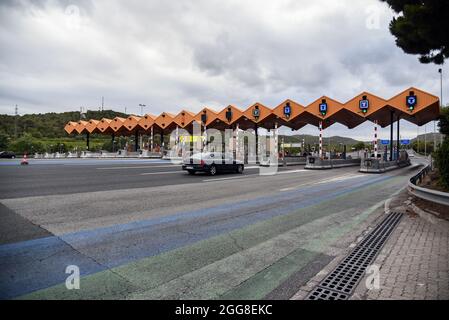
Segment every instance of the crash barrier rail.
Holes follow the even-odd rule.
[[[371,158],[365,158],[361,163],[360,172],[371,173],[380,173],[404,167],[411,165],[410,159],[403,160],[397,161],[398,160],[389,161],[385,161],[381,159]]]
[[[349,157],[345,159],[321,159],[320,157],[316,156],[308,156],[307,159],[305,168],[308,169],[329,169],[342,167],[355,166],[360,166],[361,160],[360,158],[355,158]]]
[[[422,182],[425,177],[432,169],[432,165],[428,165],[424,168],[417,174],[410,179],[408,183],[408,190],[409,194],[413,195],[419,198],[432,202],[444,205],[449,206],[449,193],[430,189],[418,186]]]
[[[44,159],[67,158],[121,158],[125,157],[134,158],[162,158],[162,152],[150,152],[146,150],[141,150],[137,152],[129,152],[124,150],[120,150],[116,152],[110,152],[102,151],[96,152],[84,151],[78,152],[58,153],[35,153],[34,156],[35,159]]]

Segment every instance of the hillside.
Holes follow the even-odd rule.
[[[293,135],[289,136],[283,136],[285,144],[286,143],[297,143],[305,141],[306,144],[318,144],[319,142],[319,138],[318,136],[306,135]],[[331,140],[331,144],[333,145],[337,145],[341,144],[346,145],[353,145],[359,143],[360,141],[351,138],[345,137],[336,136],[332,136],[330,137],[326,137],[323,139],[324,143],[328,143],[329,139]]]
[[[435,137],[437,142],[439,143],[441,140],[443,136],[442,134],[438,133],[429,133],[425,134],[420,134],[418,137],[420,142],[427,140],[427,142],[433,142]],[[415,138],[411,140],[412,143],[418,140]]]
[[[80,120],[80,112],[72,112],[55,113],[35,114],[28,114],[17,117],[17,136],[19,137],[26,133],[30,134],[34,137],[39,138],[66,138],[67,135],[63,129],[66,123],[70,121],[76,121]],[[0,134],[13,138],[15,134],[15,116],[7,115],[0,115]],[[117,116],[126,117],[126,114],[109,110],[103,111],[87,111],[86,115],[86,119],[95,119],[99,120],[105,117],[108,118],[113,118]]]

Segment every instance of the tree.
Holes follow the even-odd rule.
[[[352,146],[356,149],[355,150],[359,151],[357,150],[363,150],[367,147],[366,146],[364,142],[359,142],[354,145]]]
[[[0,132],[0,151],[7,150],[9,143],[9,139],[10,139],[8,135],[4,133]]]
[[[439,130],[441,134],[449,135],[449,106],[444,107],[446,108],[441,108],[440,111],[439,123],[438,124]]]
[[[419,59],[421,63],[428,63],[443,64],[444,60],[449,57],[449,1],[441,0],[380,0],[388,3],[391,8],[400,16],[394,17],[390,23],[390,31],[396,38],[396,45],[402,49],[405,53],[421,55]]]

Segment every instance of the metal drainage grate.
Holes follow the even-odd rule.
[[[395,212],[387,215],[380,224],[367,235],[347,256],[326,278],[322,280],[318,286],[312,291],[306,299],[309,300],[343,300],[348,299],[353,291],[364,275],[367,267],[373,262],[390,235],[399,222],[403,214]]]
[[[346,300],[348,299],[348,295],[337,292],[319,287],[317,287],[308,298],[310,300]]]

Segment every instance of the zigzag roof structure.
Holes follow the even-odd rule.
[[[253,104],[243,111],[231,104],[218,112],[206,107],[197,113],[184,110],[175,115],[168,112],[164,112],[157,116],[149,114],[141,117],[132,115],[127,118],[120,118],[70,122],[65,125],[64,129],[69,134],[75,133],[79,134],[90,133],[131,135],[137,133],[148,133],[153,130],[158,133],[170,132],[177,127],[191,131],[194,121],[209,128],[215,128],[221,130],[238,126],[242,129],[259,127],[269,129],[274,129],[275,125],[291,127],[294,131],[308,124],[316,126],[321,122],[324,128],[328,127],[335,123],[340,123],[350,128],[354,128],[366,121],[376,121],[381,127],[385,127],[400,118],[420,126],[439,118],[440,110],[440,102],[438,97],[416,88],[412,87],[386,100],[368,92],[363,92],[344,103],[338,101],[326,96],[322,96],[308,105],[304,106],[292,100],[288,99],[272,109],[258,102]]]

